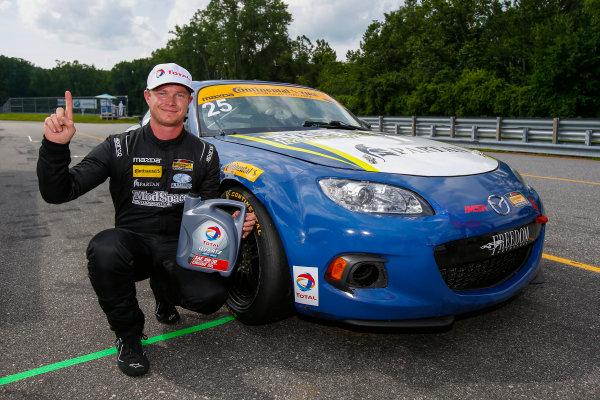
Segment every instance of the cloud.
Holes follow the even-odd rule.
[[[152,24],[150,15],[140,15],[140,11],[149,9],[151,4],[159,1],[144,2],[129,0],[110,0],[82,5],[79,0],[16,0],[21,20],[30,27],[48,34],[58,41],[91,47],[99,49],[118,49],[128,46],[145,44],[160,39],[159,30]]]
[[[193,16],[197,10],[206,8],[210,0],[175,0],[170,12],[167,18],[167,25],[170,30],[174,29],[176,25],[182,26],[188,24]]]
[[[150,56],[153,51],[164,47],[176,25],[187,25],[195,12],[208,6],[210,0],[108,0],[93,2],[84,2],[80,0],[0,0],[0,31],[5,38],[10,37],[3,45],[2,54],[11,57],[23,58],[45,68],[53,67],[56,60],[75,61],[107,69],[112,68],[116,63]],[[337,53],[338,59],[343,59],[348,49],[357,50],[365,30],[373,20],[383,20],[383,14],[400,7],[402,0],[373,0],[369,2],[362,0],[284,0],[294,20],[288,29],[290,37],[294,39],[300,35],[306,35],[314,42],[318,39],[325,39]]]
[[[362,0],[284,0],[288,5],[288,10],[292,15],[294,19],[289,29],[290,38],[294,39],[300,35],[306,35],[314,42],[319,39],[324,39],[336,50],[338,59],[344,59],[347,50],[357,50],[363,35],[369,25],[375,20],[382,21],[384,17],[384,13],[399,9],[404,2],[403,0],[374,0],[369,2]]]

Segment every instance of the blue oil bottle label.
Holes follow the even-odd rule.
[[[197,196],[188,195],[185,200],[176,258],[178,265],[187,269],[209,273],[218,273],[222,276],[227,277],[233,273],[239,252],[246,211],[246,203],[225,199],[211,199],[203,201]],[[232,210],[238,210],[239,214],[233,219]]]
[[[193,240],[193,248],[188,259],[188,263],[193,266],[210,269],[218,271],[227,271],[229,264],[230,243],[224,228],[219,224],[214,221],[206,221],[194,231],[192,236]]]

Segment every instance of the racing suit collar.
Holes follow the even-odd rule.
[[[162,140],[156,137],[149,123],[143,126],[143,133],[154,143],[160,146],[167,146],[171,144],[178,144],[182,142],[184,137],[189,133],[182,127],[181,133],[176,137],[172,139],[166,140]]]

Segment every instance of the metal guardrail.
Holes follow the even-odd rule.
[[[417,117],[398,117],[364,116],[358,118],[370,124],[372,130],[395,134],[419,136],[479,149],[502,150],[562,155],[593,157],[600,157],[600,120],[584,119],[531,119],[509,118]]]

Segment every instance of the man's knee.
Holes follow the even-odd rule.
[[[132,266],[133,260],[132,253],[128,250],[127,241],[123,232],[118,229],[112,228],[100,232],[93,237],[88,246],[86,254],[88,261],[88,269],[91,274],[108,272],[112,273],[125,272],[121,269],[127,268]]]

